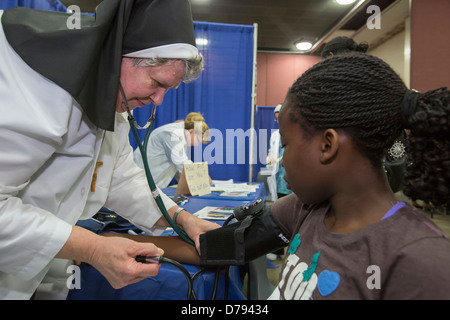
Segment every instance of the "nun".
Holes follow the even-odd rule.
[[[167,90],[177,88],[182,81],[191,81],[199,76],[203,68],[203,58],[196,48],[189,1],[184,0],[104,0],[96,9],[95,16],[81,15],[80,28],[70,29],[66,25],[70,14],[15,7],[0,12],[0,208],[0,299],[31,299],[40,285],[47,284],[48,291],[57,290],[58,297],[64,297],[68,291],[67,286],[54,283],[48,271],[56,268],[57,262],[81,261],[91,264],[104,276],[114,288],[119,288],[157,274],[160,265],[138,263],[135,259],[137,255],[158,256],[164,254],[163,248],[150,243],[138,243],[127,239],[101,236],[75,225],[79,220],[91,218],[104,206],[114,211],[151,235],[157,235],[169,225],[155,203],[148,186],[144,171],[134,164],[132,149],[128,142],[129,124],[125,117],[127,112],[150,103],[160,105]],[[198,247],[198,235],[219,226],[197,218],[180,208],[161,192],[163,202],[170,216],[177,212],[177,222]],[[57,270],[69,277],[67,270]]]

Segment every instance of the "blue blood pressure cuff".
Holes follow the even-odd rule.
[[[262,207],[260,211],[256,207],[244,208],[244,210],[251,211],[250,215],[235,210],[235,217],[241,216],[242,220],[205,233],[200,236],[200,266],[242,265],[263,255],[284,247],[289,244],[289,239],[285,236],[280,228],[273,219],[269,209]]]

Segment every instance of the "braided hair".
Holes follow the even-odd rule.
[[[351,136],[359,151],[369,159],[375,168],[381,168],[386,152],[406,126],[410,131],[407,151],[411,164],[407,169],[404,179],[404,193],[414,200],[420,199],[437,205],[450,203],[449,187],[450,177],[450,144],[449,139],[450,91],[444,88],[417,95],[406,119],[402,110],[405,94],[410,92],[397,74],[391,69],[389,65],[380,59],[364,53],[350,53],[345,55],[337,56],[323,60],[305,72],[291,87],[287,97],[294,105],[289,114],[292,121],[298,122],[304,131],[311,136],[317,131],[329,128],[341,129]],[[411,99],[407,99],[409,104]]]
[[[361,52],[366,53],[369,47],[367,43],[363,42],[358,44],[352,39],[344,36],[340,36],[333,39],[325,45],[323,49],[321,54],[321,58],[324,59],[336,55],[352,52]]]

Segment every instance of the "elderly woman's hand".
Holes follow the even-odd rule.
[[[140,255],[151,257],[155,257],[163,255],[164,251],[157,247],[152,243],[140,243],[125,238],[113,237],[104,237],[100,236],[80,227],[74,226],[71,235],[56,257],[61,258],[70,259],[84,262],[89,264],[96,268],[107,280],[113,288],[117,289],[144,279],[158,274],[160,266],[159,264],[148,264],[137,262],[136,257]]]

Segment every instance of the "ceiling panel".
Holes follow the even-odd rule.
[[[303,39],[317,42],[330,32],[352,9],[355,4],[344,6],[340,5],[334,0],[190,0],[192,8],[193,20],[198,21],[252,25],[258,23],[258,50],[298,52],[294,45],[296,41]],[[378,5],[381,11],[397,0],[366,0],[359,8],[358,12],[340,28],[346,30],[357,30],[365,24],[369,16],[366,12],[366,8],[370,5]],[[94,12],[95,8],[102,0],[59,0],[66,6],[73,4],[80,6],[82,12]],[[316,53],[321,51],[317,48]],[[354,3],[359,3],[359,0]]]

